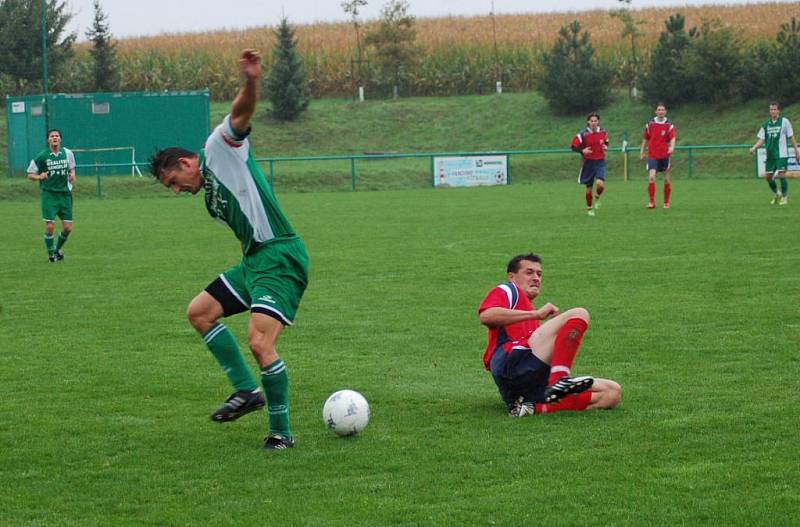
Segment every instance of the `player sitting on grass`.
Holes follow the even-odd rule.
[[[516,417],[567,410],[608,409],[619,405],[622,388],[615,381],[584,376],[571,378],[571,368],[584,333],[589,324],[589,314],[585,308],[574,308],[562,313],[550,302],[538,309],[533,308],[533,300],[539,295],[542,276],[541,257],[530,253],[513,257],[507,265],[507,282],[492,289],[483,300],[478,310],[480,322],[488,328],[488,343],[483,358],[484,367],[490,371],[511,416]]]
[[[243,253],[241,263],[227,270],[195,297],[189,305],[187,316],[225,372],[235,391],[211,417],[216,422],[232,421],[265,405],[265,398],[244,359],[232,334],[219,319],[249,310],[248,341],[261,370],[261,383],[266,393],[269,431],[262,448],[272,450],[291,448],[294,444],[289,420],[288,375],[285,363],[278,357],[275,346],[283,327],[292,323],[308,280],[308,257],[303,244],[284,215],[259,167],[255,162],[247,138],[258,98],[262,70],[259,54],[254,50],[243,50],[240,60],[240,68],[245,80],[231,107],[231,112],[206,140],[205,148],[199,154],[179,148],[168,148],[151,157],[151,172],[162,184],[177,193],[204,190],[206,207],[210,215],[231,228],[241,244]]]

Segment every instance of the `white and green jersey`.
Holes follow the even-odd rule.
[[[27,173],[32,173],[39,174],[43,172],[48,172],[48,177],[40,181],[40,189],[52,192],[62,192],[67,193],[72,191],[72,183],[68,181],[69,172],[75,168],[75,160],[73,152],[67,148],[61,147],[58,153],[54,153],[48,148],[43,150],[37,154],[35,158],[31,161],[27,169]]]
[[[292,227],[282,211],[263,173],[253,158],[247,137],[249,130],[240,136],[231,129],[229,114],[208,138],[204,149],[200,154],[201,172],[204,178],[205,202],[210,215],[231,228],[242,245],[243,253],[247,254],[262,245],[277,239],[296,238]]]
[[[785,117],[779,117],[776,121],[769,120],[765,122],[759,130],[757,138],[763,140],[766,149],[767,159],[789,158],[788,141],[794,135],[791,123]]]

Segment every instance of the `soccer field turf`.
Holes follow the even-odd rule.
[[[570,181],[493,188],[281,195],[281,202],[312,255],[311,281],[294,326],[283,333],[277,348],[289,367],[291,408],[297,448],[270,454],[258,450],[267,425],[260,413],[221,426],[207,417],[229,393],[227,380],[183,316],[187,302],[222,270],[238,261],[238,244],[231,233],[208,218],[201,197],[76,201],[76,224],[61,264],[47,264],[37,202],[1,202],[0,401],[0,526],[167,525],[795,525],[800,523],[798,418],[800,259],[800,184],[790,183],[798,198],[786,207],[770,206],[767,185],[755,180],[675,182],[671,210],[647,210],[644,182],[611,183],[595,218],[584,215],[582,188]],[[621,407],[607,412],[564,413],[517,420],[506,417],[491,379],[480,363],[486,336],[475,312],[486,291],[503,280],[509,256],[533,250],[543,256],[543,291],[537,303],[587,307],[593,316],[573,372],[615,379],[624,387]],[[320,410],[327,395],[341,387],[360,390],[372,404],[373,420],[360,437],[340,440],[323,427]],[[245,346],[246,315],[225,321]]]

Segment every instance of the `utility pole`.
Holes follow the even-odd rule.
[[[45,130],[49,129],[49,114],[48,101],[49,97],[48,74],[47,32],[46,15],[46,4],[47,0],[41,0],[41,20],[42,42],[43,79],[44,103]]]

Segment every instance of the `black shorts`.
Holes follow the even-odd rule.
[[[550,366],[535,356],[529,348],[516,347],[508,353],[499,345],[491,357],[490,366],[492,375],[500,393],[501,398],[509,408],[521,396],[527,401],[534,403],[544,402],[544,395],[550,372]]]

